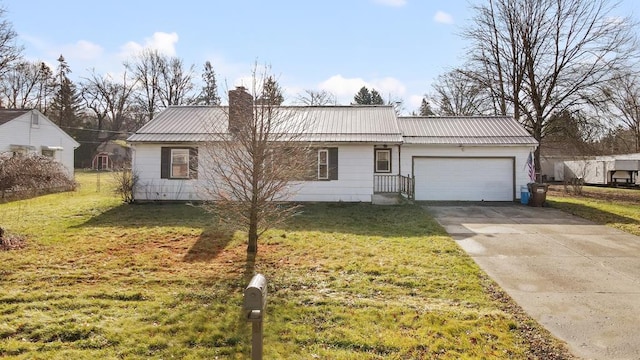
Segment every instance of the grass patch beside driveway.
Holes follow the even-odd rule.
[[[514,316],[486,290],[491,284],[475,264],[419,206],[380,207],[364,204],[311,204],[286,227],[270,231],[262,238],[255,263],[247,261],[244,234],[220,232],[201,209],[183,204],[121,205],[112,192],[107,175],[102,174],[99,191],[95,174],[79,174],[82,190],[0,205],[0,223],[11,231],[27,235],[28,243],[25,249],[0,252],[0,356],[18,359],[120,359],[124,358],[247,359],[250,352],[251,326],[241,318],[242,291],[254,272],[263,272],[269,281],[269,295],[265,325],[265,359],[300,359],[517,358],[530,358],[530,345],[517,330],[533,325],[529,319]]]
[[[548,196],[548,204],[551,206],[581,217],[599,224],[610,226],[632,234],[640,236],[640,191],[631,189],[592,187],[587,186],[583,187],[583,194],[579,196],[568,194],[564,191],[562,186],[555,185],[550,188]]]

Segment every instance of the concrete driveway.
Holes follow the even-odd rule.
[[[525,311],[558,338],[566,342],[574,355],[587,359],[640,359],[640,238],[611,228],[595,224],[552,208],[535,208],[514,204],[487,204],[435,205],[429,204],[424,206],[480,267],[504,289]]]

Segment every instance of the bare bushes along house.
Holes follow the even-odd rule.
[[[401,193],[416,200],[514,201],[520,197],[518,189],[529,181],[526,164],[529,153],[536,148],[537,142],[511,117],[398,117],[391,106],[352,106],[281,106],[277,108],[291,122],[305,122],[305,126],[299,129],[299,142],[313,150],[315,159],[309,170],[312,175],[302,180],[291,181],[290,201],[359,202],[371,202],[378,193]],[[139,178],[134,197],[138,201],[206,200],[198,189],[205,185],[202,174],[207,171],[207,162],[202,150],[212,139],[211,134],[228,133],[235,121],[234,98],[243,88],[229,91],[231,108],[218,106],[170,106],[130,137],[128,141],[132,146],[132,167]],[[409,180],[410,188],[405,187]]]

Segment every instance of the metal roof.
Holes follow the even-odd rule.
[[[275,132],[297,134],[295,140],[321,142],[378,142],[401,143],[402,138],[392,106],[283,106],[275,108],[273,118],[276,122]],[[131,142],[201,142],[211,138],[211,134],[225,134],[228,123],[228,107],[210,106],[173,106],[168,108],[127,139]]]
[[[462,116],[460,117],[399,117],[398,122],[404,138],[404,143],[411,144],[438,144],[479,145],[537,145],[537,141],[512,117],[504,116],[494,116],[490,117],[482,116]]]
[[[326,142],[379,142],[417,144],[520,145],[536,145],[537,141],[513,118],[504,116],[488,117],[479,116],[463,117],[397,117],[391,106],[352,106],[284,106],[275,108],[272,117],[276,124],[274,132],[282,134],[295,134],[297,141]],[[127,139],[131,142],[201,142],[211,140],[213,134],[225,134],[228,126],[228,107],[212,106],[170,106]]]

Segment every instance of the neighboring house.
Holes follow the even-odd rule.
[[[0,109],[0,153],[11,152],[15,154],[27,154],[34,153],[54,158],[65,166],[70,175],[73,175],[74,167],[74,151],[80,144],[45,116],[37,110],[17,109]]]
[[[315,180],[293,182],[297,190],[292,201],[371,202],[376,193],[398,192],[401,179],[415,177],[415,200],[456,200],[513,201],[521,195],[516,189],[528,182],[526,163],[529,154],[538,144],[513,118],[503,117],[413,118],[396,116],[392,106],[286,106],[278,109],[288,113],[292,120],[307,121],[308,125],[302,137],[318,152]],[[200,179],[196,173],[206,171],[206,164],[197,156],[199,148],[209,137],[211,129],[228,129],[228,115],[236,112],[225,108],[206,106],[175,106],[168,108],[127,139],[132,145],[132,167],[139,177],[139,185],[134,196],[136,200],[202,200],[197,190]],[[184,167],[192,170],[179,172],[180,165],[186,161],[196,162]],[[230,92],[230,104],[234,103],[232,97],[235,90]]]

